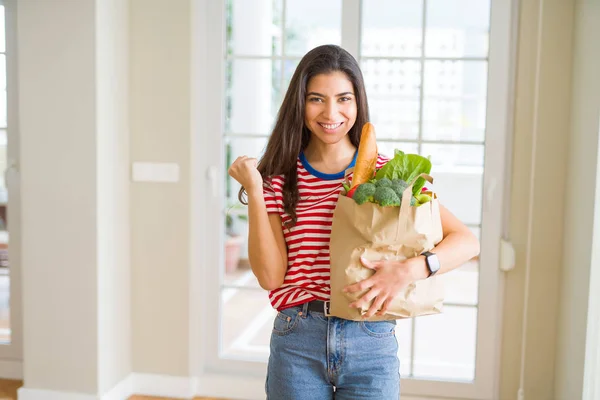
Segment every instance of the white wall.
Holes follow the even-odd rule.
[[[170,162],[179,164],[181,173],[179,183],[134,183],[131,187],[131,241],[133,367],[136,372],[182,376],[187,376],[189,372],[188,322],[190,243],[190,124],[191,2],[187,0],[130,0],[131,23],[130,34],[130,91],[131,161]]]
[[[54,0],[18,2],[18,35],[22,197],[22,242],[24,353],[24,378],[26,387],[94,393],[97,388],[97,320],[96,139],[95,12],[95,0]]]
[[[33,396],[31,389],[52,390],[96,395],[109,389],[131,372],[129,293],[129,234],[127,98],[127,6],[120,0],[47,0],[18,2],[19,98],[21,148],[23,281],[22,293],[24,309],[24,388],[19,391],[20,396]]]
[[[588,320],[588,302],[597,308],[598,291],[590,292],[591,268],[600,269],[599,249],[600,222],[598,218],[600,198],[594,198],[599,195],[598,158],[600,106],[600,46],[597,41],[600,36],[600,1],[577,0],[575,16],[573,80],[568,172],[566,195],[563,270],[561,276],[560,299],[560,314],[558,334],[555,382],[556,398],[562,400],[581,399],[583,391],[584,363],[586,355],[586,334],[588,324],[598,326],[598,321]],[[598,338],[588,337],[588,343],[598,343]],[[597,356],[593,346],[588,346],[587,351]],[[600,369],[596,369],[596,374],[600,374]]]

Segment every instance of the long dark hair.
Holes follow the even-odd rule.
[[[277,120],[263,156],[258,163],[258,169],[264,180],[275,175],[284,175],[283,196],[285,212],[291,216],[293,225],[296,220],[296,206],[299,200],[299,196],[297,184],[297,159],[299,155],[308,145],[311,133],[305,125],[305,101],[307,86],[311,78],[317,75],[340,71],[344,73],[352,83],[357,105],[357,115],[355,123],[348,134],[351,142],[354,146],[358,147],[363,124],[369,121],[369,112],[363,76],[358,63],[353,56],[341,47],[334,45],[324,45],[315,48],[308,52],[301,60],[294,73],[277,116]],[[244,198],[245,188],[241,187],[238,198],[242,203],[247,204]]]

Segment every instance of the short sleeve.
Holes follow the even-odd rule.
[[[263,192],[266,208],[268,213],[273,213],[281,215],[283,211],[281,186],[278,184],[278,180],[274,179],[267,179],[263,185]]]

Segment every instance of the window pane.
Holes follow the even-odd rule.
[[[423,0],[370,0],[363,2],[362,26],[363,26],[361,56],[414,57],[422,56],[422,22]]]
[[[403,319],[397,320],[396,335],[398,342],[399,349],[398,350],[398,355],[400,362],[400,375],[404,378],[410,376],[411,362],[412,332],[412,319]]]
[[[425,78],[423,112],[423,137],[427,140],[475,141],[483,141],[485,136],[487,81],[487,62],[446,61],[427,61],[425,67]]]
[[[422,149],[422,155],[427,156],[431,156],[432,165],[446,168],[449,167],[478,167],[476,170],[480,171],[483,166],[484,160],[484,145],[461,144],[442,144],[424,143]]]
[[[245,155],[249,157],[260,159],[264,152],[268,139],[267,137],[262,138],[242,138],[237,137],[233,138],[226,138],[225,145],[225,173],[229,166],[240,156]],[[232,178],[227,173],[225,191],[226,199],[228,203],[225,208],[240,204],[237,198],[238,191],[240,187],[239,183]]]
[[[426,61],[425,66],[425,72],[424,93],[426,97],[437,99],[459,98],[460,99],[482,99],[486,98],[487,90],[487,63],[483,61]]]
[[[0,52],[4,52],[6,51],[5,30],[5,8],[4,6],[0,6]]]
[[[285,43],[285,55],[291,55],[302,56],[311,49],[320,45],[327,44],[341,44],[341,25],[342,7],[341,0],[286,0]]]
[[[251,60],[241,59],[228,62],[226,74],[227,79],[226,90],[226,115],[225,128],[227,132],[234,133],[266,134],[270,133],[279,102],[281,78],[280,71],[282,62],[274,60]]]
[[[238,194],[240,187],[239,183],[227,174],[225,178],[225,196],[223,207],[225,230],[226,235],[225,240],[225,283],[231,283],[237,276],[240,270],[248,270],[249,266],[248,257],[248,247],[247,243],[248,233],[247,207],[241,204],[238,199]],[[267,138],[254,138],[250,139],[232,138],[227,138],[225,144],[225,172],[237,157],[244,155],[251,157],[260,159],[266,146]],[[245,283],[250,286],[257,286],[253,282],[249,281]]]
[[[408,154],[418,154],[418,143],[393,142],[389,142],[377,140],[377,144],[379,153],[393,159],[395,149],[397,149],[402,151]]]
[[[441,203],[466,224],[477,225],[481,223],[483,180],[483,168],[475,164],[482,162],[483,155],[478,154],[483,151],[483,146],[471,145],[436,145],[424,144],[422,152],[424,156],[431,155],[433,165],[431,173],[434,179],[434,188]],[[474,165],[460,164],[464,160]]]
[[[487,57],[488,53],[490,17],[490,0],[428,0],[427,4],[426,57]]]
[[[1,90],[0,93],[0,128],[6,128],[7,126],[7,93],[5,90]]]
[[[415,318],[415,342],[414,377],[423,378],[469,380],[473,380],[475,372],[476,337],[477,327],[477,309],[473,307],[457,307],[445,306],[443,313],[429,316]]]
[[[4,54],[0,54],[0,90],[6,90],[6,57]]]
[[[286,60],[283,62],[284,68],[283,82],[281,86],[281,93],[279,107],[288,88],[293,75],[299,63],[299,59],[295,59],[293,60]]]
[[[468,305],[478,305],[479,265],[477,258],[454,270],[438,276],[437,279],[443,282],[445,290],[445,302],[453,304]]]
[[[269,353],[269,343],[276,312],[269,303],[267,292],[263,290],[241,289],[224,289],[221,296],[222,306],[221,321],[220,350],[221,356],[245,360],[267,361]],[[253,274],[250,270],[246,274]]]
[[[227,5],[226,35],[227,41],[227,55],[233,55],[268,56],[281,54],[281,16],[282,0],[228,0]]]
[[[419,122],[419,102],[421,79],[421,64],[415,61],[367,60],[362,61],[362,66],[371,114],[371,119],[377,130],[377,137],[381,139],[414,139],[418,138]]]

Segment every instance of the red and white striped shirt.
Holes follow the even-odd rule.
[[[314,170],[301,153],[297,161],[299,200],[296,208],[297,222],[291,229],[284,225],[292,218],[283,210],[283,197],[282,190],[284,179],[281,175],[271,177],[264,189],[264,197],[268,213],[277,213],[282,218],[282,227],[288,251],[288,269],[282,286],[269,292],[269,298],[274,309],[280,310],[315,300],[330,300],[330,270],[329,245],[333,213],[344,181],[344,171],[337,174],[325,174]],[[380,154],[377,161],[377,168],[381,168],[389,159]],[[356,156],[348,168],[354,167]]]

